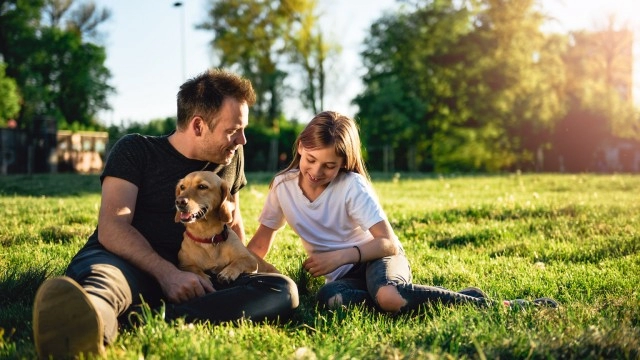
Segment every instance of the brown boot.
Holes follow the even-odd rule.
[[[39,358],[46,359],[50,357],[57,358],[73,358],[82,353],[104,355],[103,336],[103,324],[99,314],[95,309],[84,289],[69,277],[63,276],[48,279],[41,285],[36,294],[33,310],[33,330],[35,345]]]

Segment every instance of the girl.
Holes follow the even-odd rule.
[[[325,283],[316,295],[320,304],[330,308],[365,302],[387,312],[395,313],[411,311],[426,303],[456,304],[465,303],[488,306],[491,302],[479,288],[468,288],[455,292],[439,287],[412,284],[411,270],[403,249],[376,197],[361,155],[361,145],[357,127],[353,119],[335,112],[327,111],[315,116],[298,137],[294,145],[295,154],[291,164],[272,179],[266,202],[259,218],[260,226],[247,247],[263,258],[267,254],[278,230],[288,223],[301,239],[308,257],[302,265],[314,277],[325,276]],[[552,299],[536,299],[534,304],[556,305]],[[526,304],[523,300],[505,301],[505,305]]]

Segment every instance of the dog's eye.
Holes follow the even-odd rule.
[[[184,184],[180,184],[179,187],[180,190],[185,190],[185,188]]]
[[[208,186],[204,184],[200,184],[196,187],[200,190],[204,190],[208,189]]]

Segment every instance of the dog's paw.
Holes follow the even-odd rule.
[[[220,282],[227,283],[231,282],[237,279],[241,273],[239,270],[233,268],[227,267],[226,267],[218,273],[217,277]]]

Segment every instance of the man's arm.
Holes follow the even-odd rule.
[[[113,177],[106,177],[102,184],[102,198],[98,221],[98,240],[108,250],[132,263],[132,264],[153,276],[160,284],[165,295],[170,302],[182,302],[215,290],[212,286],[195,274],[182,271],[163,258],[154,250],[146,239],[131,225],[135,209],[138,187],[125,180]]]
[[[239,192],[236,192],[233,196],[233,200],[235,208],[233,212],[233,218],[232,222],[230,226],[239,237],[243,244],[245,243],[246,237],[244,229],[243,219],[241,214],[240,207],[240,201]]]

